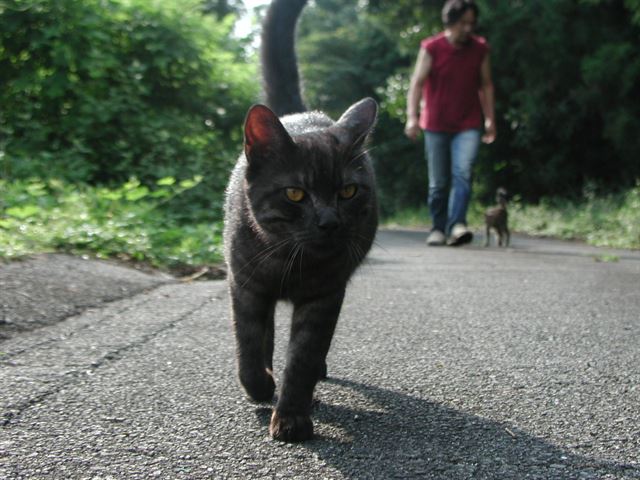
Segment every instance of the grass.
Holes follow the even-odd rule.
[[[557,198],[546,199],[535,205],[527,205],[517,200],[509,204],[509,224],[512,231],[533,235],[585,241],[591,245],[617,248],[640,249],[640,180],[635,187],[625,192],[599,196],[588,190],[581,199],[571,201]],[[420,227],[428,227],[430,223],[427,207],[417,209],[403,211],[384,221],[385,226]],[[469,225],[475,229],[481,229],[483,225],[483,213],[486,207],[473,203],[468,214]]]
[[[0,181],[0,259],[12,259],[36,253],[61,252],[137,262],[178,273],[192,273],[204,267],[217,266],[222,262],[222,221],[184,221],[190,218],[202,218],[201,212],[192,215],[188,212],[173,213],[172,203],[175,198],[199,184],[201,178],[179,181],[169,177],[161,180],[151,189],[134,179],[117,188],[70,185],[57,180]],[[513,231],[530,234],[583,240],[593,245],[621,248],[640,248],[640,181],[637,186],[623,193],[599,196],[587,192],[581,200],[547,199],[536,205],[526,205],[516,200],[509,205],[510,226]],[[398,213],[384,222],[385,226],[429,227],[428,210],[424,207]],[[482,229],[485,206],[473,203],[469,213],[469,225],[475,229]],[[598,260],[607,262],[616,261],[614,257],[603,256]]]
[[[176,197],[198,185],[202,178],[179,181],[167,176],[151,189],[134,179],[117,188],[110,188],[72,185],[56,180],[38,180],[7,182],[0,180],[0,259],[12,259],[36,253],[63,252],[106,259],[111,258],[142,263],[158,268],[188,273],[194,268],[219,264],[222,259],[221,245],[222,222],[196,223],[185,223],[171,212],[171,203]]]
[[[427,206],[423,206],[413,209],[407,209],[399,212],[387,218],[382,218],[382,226],[389,228],[415,228],[426,229],[431,227],[431,222],[429,212]],[[478,204],[472,203],[469,208],[467,219],[468,223],[471,228],[480,228],[484,223],[483,217],[485,208]]]

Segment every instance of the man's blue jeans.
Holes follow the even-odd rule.
[[[472,168],[477,156],[482,131],[476,128],[455,133],[425,131],[425,148],[427,159],[429,178],[429,197],[428,201],[434,229],[439,230],[448,235],[454,224],[461,223],[466,224],[466,215],[471,195]]]

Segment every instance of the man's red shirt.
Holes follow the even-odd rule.
[[[421,43],[421,48],[425,48],[431,58],[431,68],[423,87],[422,97],[425,103],[420,116],[420,127],[427,130],[453,133],[481,127],[483,119],[479,95],[481,80],[481,65],[489,49],[487,41],[482,37],[471,35],[468,43],[460,47],[454,46],[448,40],[443,33],[424,39]]]

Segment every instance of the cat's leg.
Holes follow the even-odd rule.
[[[484,247],[489,247],[490,241],[490,229],[489,225],[486,225],[485,230],[485,236]]]
[[[319,369],[318,376],[318,380],[326,380],[328,377],[326,358]]]
[[[344,289],[327,297],[312,300],[295,306],[293,316],[288,354],[279,398],[271,419],[270,430],[272,437],[278,440],[293,442],[310,439],[313,435],[313,426],[310,416],[314,388],[320,375],[326,371],[326,358],[344,297]]]
[[[265,366],[268,372],[272,375],[273,367],[273,361],[274,339],[274,325],[275,303],[273,305],[266,320],[266,330],[264,340],[264,358]]]
[[[510,243],[510,232],[507,226],[505,224],[504,230],[505,228],[505,235],[506,239],[505,243],[505,247],[508,247]]]
[[[249,396],[254,400],[259,402],[272,400],[275,389],[275,384],[272,373],[273,333],[273,320],[275,305],[275,301],[236,287],[232,287],[231,292],[234,325],[236,340],[238,371],[240,381]]]

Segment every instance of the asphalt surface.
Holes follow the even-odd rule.
[[[523,479],[640,479],[640,252],[598,250],[578,244],[514,237],[513,248],[426,248],[423,232],[379,232],[377,246],[351,283],[329,357],[329,381],[318,384],[314,414],[316,439],[302,444],[283,444],[269,439],[267,429],[271,406],[252,404],[244,396],[235,378],[234,349],[225,281],[187,283],[139,277],[120,300],[105,302],[98,296],[88,303],[58,300],[78,313],[59,321],[42,321],[39,329],[14,331],[0,345],[0,478],[132,478]],[[277,381],[282,372],[290,309],[285,305],[277,311],[275,370]],[[0,280],[7,282],[5,273],[13,264],[0,267]],[[21,315],[10,306],[6,309],[19,324]]]
[[[0,341],[5,340],[17,332],[28,330],[59,322],[61,320],[95,306],[132,295],[170,281],[172,278],[159,272],[144,272],[125,267],[112,262],[98,261],[60,254],[46,254],[22,261],[0,264]]]

